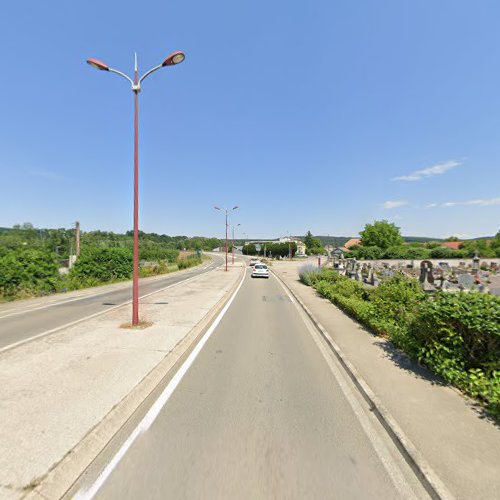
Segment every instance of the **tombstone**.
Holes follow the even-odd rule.
[[[462,274],[458,276],[458,284],[461,290],[470,290],[473,288],[474,284],[474,277],[470,274]]]
[[[441,285],[441,290],[446,291],[450,290],[452,286],[450,282],[446,279],[443,279]]]
[[[439,262],[439,267],[444,271],[449,272],[450,270],[450,266],[448,262]]]
[[[355,279],[358,281],[363,282],[363,276],[362,269],[363,265],[360,263],[358,263],[356,267]]]
[[[423,290],[427,292],[433,291],[435,289],[434,285],[433,266],[432,262],[428,260],[423,260],[420,265],[420,275],[419,280],[422,285]]]

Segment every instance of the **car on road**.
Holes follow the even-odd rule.
[[[254,258],[250,259],[250,261],[249,266],[252,267],[256,264],[259,263],[259,259],[255,258]]]
[[[252,270],[251,276],[252,278],[259,277],[269,278],[269,270],[267,265],[259,263],[255,264]]]

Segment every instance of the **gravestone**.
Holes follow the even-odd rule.
[[[470,290],[473,288],[474,284],[474,277],[470,274],[460,274],[457,279],[458,281],[459,287],[466,290]]]
[[[450,270],[450,266],[448,262],[439,262],[439,267],[444,271],[449,272]]]
[[[423,290],[427,292],[433,291],[435,289],[434,285],[433,266],[432,262],[428,260],[423,260],[420,265],[420,275],[419,280],[422,285]]]

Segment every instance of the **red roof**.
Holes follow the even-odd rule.
[[[458,250],[460,245],[463,242],[459,241],[456,241],[452,242],[444,242],[440,245],[442,246],[450,248],[454,250]]]
[[[360,245],[361,241],[362,240],[358,238],[354,238],[347,241],[344,246],[347,250],[348,249],[353,246],[358,245]]]

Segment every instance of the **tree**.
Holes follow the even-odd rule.
[[[386,220],[382,220],[380,221],[376,221],[372,224],[366,224],[364,230],[360,232],[361,238],[361,244],[364,246],[376,246],[383,249],[403,244],[403,239],[400,233],[400,229],[396,227],[394,223],[390,223]]]
[[[305,244],[307,248],[313,247],[314,245],[314,239],[312,234],[311,231],[308,231],[304,237],[304,244]]]
[[[304,243],[306,246],[306,250],[307,254],[311,255],[322,254],[324,253],[324,249],[320,239],[313,237],[311,231],[308,231],[304,237]]]

